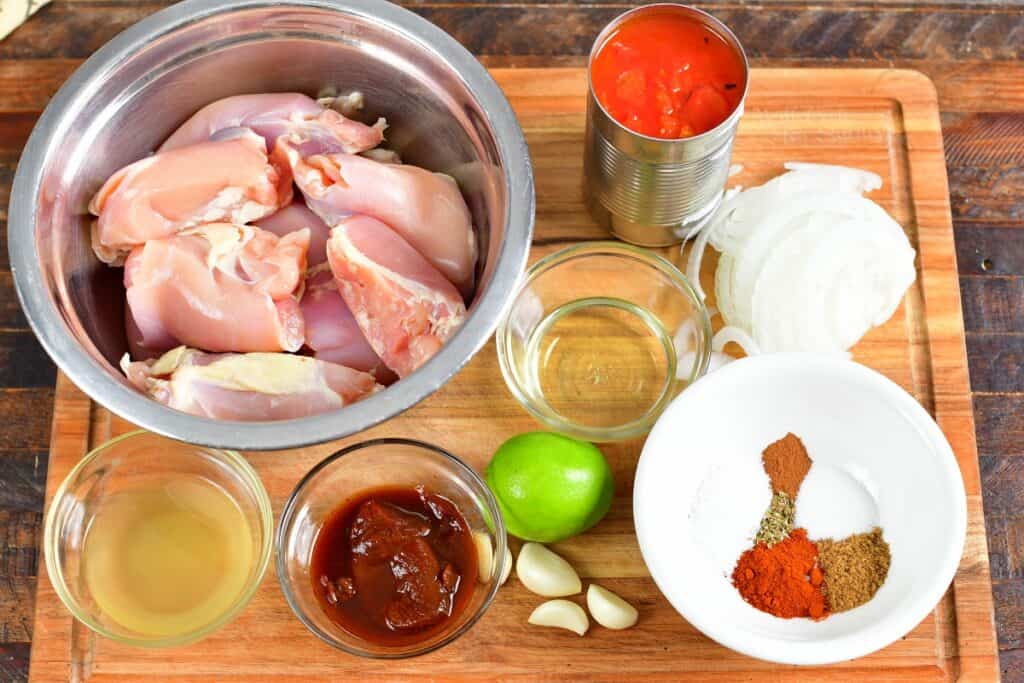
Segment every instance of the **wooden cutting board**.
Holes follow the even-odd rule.
[[[804,669],[764,663],[732,652],[701,635],[672,609],[648,576],[633,533],[631,483],[643,440],[601,446],[616,476],[616,498],[607,518],[586,534],[557,545],[585,579],[597,579],[638,606],[641,620],[635,629],[618,633],[595,626],[585,637],[526,625],[527,616],[541,600],[511,578],[480,622],[464,637],[440,651],[416,659],[386,662],[359,659],[331,649],[307,632],[286,606],[272,569],[247,609],[223,630],[192,646],[164,651],[133,650],[96,637],[70,617],[56,596],[40,562],[30,681],[267,681],[506,679],[622,680],[626,679],[801,680],[991,680],[999,678],[988,559],[946,174],[936,97],[932,82],[917,72],[898,70],[785,70],[755,70],[733,160],[742,167],[732,184],[756,185],[779,173],[787,160],[846,164],[880,173],[884,187],[871,195],[904,226],[919,255],[919,276],[896,315],[855,347],[855,359],[886,374],[916,396],[934,415],[957,455],[968,493],[968,534],[962,562],[952,586],[932,613],[904,638],[870,657],[822,669]],[[276,514],[303,473],[342,444],[371,437],[404,436],[436,443],[481,468],[506,437],[539,427],[514,400],[502,382],[492,342],[444,388],[412,410],[351,440],[294,451],[249,454],[270,493]],[[581,202],[581,171],[586,72],[580,69],[494,70],[519,117],[529,144],[536,174],[537,218],[533,260],[571,243],[608,237],[591,222]],[[133,427],[92,403],[63,376],[58,379],[46,501],[76,461],[91,447]],[[705,264],[704,283],[710,289],[713,257]],[[662,251],[681,264],[678,247]]]

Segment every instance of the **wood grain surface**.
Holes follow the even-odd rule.
[[[678,616],[650,580],[633,535],[630,488],[643,439],[603,445],[618,486],[611,511],[595,529],[555,546],[587,578],[598,579],[639,606],[642,621],[625,634],[595,628],[585,639],[527,626],[524,619],[539,600],[512,578],[481,622],[468,634],[440,652],[402,662],[365,662],[333,651],[308,634],[290,612],[271,574],[248,607],[234,622],[198,644],[167,652],[144,652],[97,638],[72,620],[45,579],[38,584],[35,629],[47,636],[34,642],[29,680],[129,681],[143,673],[152,681],[338,680],[359,677],[384,680],[569,678],[580,680],[617,680],[625,672],[642,679],[721,678],[828,680],[992,680],[998,669],[978,464],[936,96],[931,82],[920,73],[902,70],[772,69],[752,72],[750,94],[734,150],[734,161],[743,167],[731,182],[749,187],[780,173],[784,159],[842,163],[874,171],[883,178],[883,188],[871,195],[903,225],[918,252],[919,276],[892,319],[866,336],[853,350],[856,359],[888,375],[931,410],[954,447],[968,494],[969,536],[953,586],[925,620],[895,644],[866,658],[823,669],[800,669],[773,665],[736,654],[708,640]],[[482,469],[495,448],[510,435],[537,427],[500,382],[493,343],[488,345],[447,386],[405,414],[346,441],[287,452],[248,454],[269,491],[275,511],[280,510],[296,482],[314,464],[341,445],[376,436],[402,436],[436,442]],[[505,69],[493,71],[519,117],[531,150],[538,195],[534,260],[566,245],[606,236],[583,210],[580,181],[584,114],[585,71],[575,68]],[[91,404],[60,376],[47,488],[48,497],[86,449],[132,427]],[[702,276],[709,291],[715,265],[711,258]],[[681,264],[679,248],[668,248],[662,254]]]
[[[1020,0],[854,1],[767,0],[759,3],[711,2],[700,5],[729,21],[756,66],[894,66],[918,69],[932,78],[938,91],[953,214],[981,470],[1003,679],[1024,682],[1024,458],[1024,377],[1020,371],[1024,341],[1024,219],[1024,35],[1024,4]],[[26,681],[40,525],[56,372],[34,340],[16,302],[7,256],[5,230],[0,230],[0,351],[5,357],[0,384],[0,465],[0,586],[0,681]],[[72,70],[99,45],[126,26],[167,3],[140,3],[129,0],[56,0],[0,44],[0,227],[4,226],[10,185],[21,148],[42,108]],[[466,0],[422,0],[404,4],[443,26],[490,66],[580,65],[603,21],[636,1],[584,3],[571,1],[513,2]]]

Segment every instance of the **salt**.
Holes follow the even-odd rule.
[[[690,532],[695,542],[706,550],[712,566],[726,576],[730,576],[740,555],[751,547],[762,516],[770,503],[772,495],[770,481],[760,464],[759,453],[758,458],[749,462],[738,462],[711,467],[697,490],[689,515]]]
[[[869,532],[879,524],[879,517],[875,489],[866,472],[854,465],[836,466],[815,462],[811,467],[799,490],[796,502],[795,526],[805,528],[812,541],[827,538],[839,539],[855,534]]]

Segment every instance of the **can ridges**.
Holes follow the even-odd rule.
[[[669,7],[715,29],[738,51],[745,68],[744,93],[732,113],[714,129],[690,138],[658,140],[632,131],[613,119],[598,102],[588,73],[588,95],[584,151],[584,189],[587,205],[595,220],[609,228],[621,239],[644,246],[662,246],[679,242],[690,229],[706,219],[719,203],[728,178],[734,139],[743,110],[749,79],[746,56],[734,33],[709,14],[688,6],[658,4],[628,10],[608,24],[595,41],[590,58],[591,62],[604,41],[622,21],[645,11],[662,11]]]
[[[673,164],[653,164],[638,160],[619,149],[596,130],[588,136],[588,146],[585,162],[587,188],[609,212],[633,222],[660,225],[677,225],[691,222],[702,215],[702,210],[719,197],[726,181],[731,160],[732,137],[725,138],[723,144],[711,154],[697,161]]]

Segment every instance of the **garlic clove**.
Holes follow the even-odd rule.
[[[636,624],[638,617],[638,610],[614,593],[596,584],[590,584],[587,593],[587,606],[591,615],[597,623],[609,629],[620,630],[629,628]]]
[[[573,602],[562,599],[557,599],[545,602],[538,606],[530,615],[528,622],[534,625],[567,629],[581,636],[585,634],[589,627],[589,620],[583,608]]]
[[[507,546],[506,546],[503,558],[503,566],[501,575],[499,585],[504,585],[507,581],[510,575],[513,563],[513,560],[511,552]]]
[[[567,561],[541,544],[529,542],[523,545],[516,563],[516,570],[518,578],[528,590],[546,597],[562,597],[578,593],[583,589],[579,576]]]
[[[477,554],[478,568],[478,578],[481,583],[485,583],[490,581],[493,571],[494,565],[494,554],[491,542],[490,537],[487,533],[480,531],[474,531],[472,535]]]

